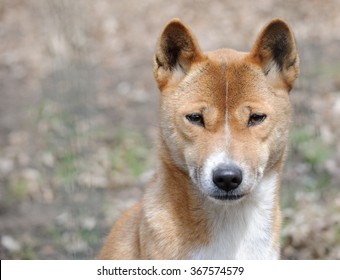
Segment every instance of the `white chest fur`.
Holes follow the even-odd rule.
[[[275,189],[277,176],[272,175],[265,178],[261,182],[246,199],[237,203],[231,203],[227,205],[219,204],[209,201],[209,213],[210,221],[211,239],[208,245],[200,247],[193,251],[189,258],[196,259],[279,259],[279,254],[278,250],[273,249],[273,213],[275,194]]]

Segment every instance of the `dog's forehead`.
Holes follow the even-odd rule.
[[[207,60],[203,63],[192,70],[187,76],[181,84],[182,87],[185,91],[191,88],[190,93],[196,95],[200,98],[206,98],[211,101],[216,100],[225,100],[227,94],[230,102],[234,98],[247,98],[249,94],[254,94],[258,88],[264,87],[264,77],[261,71],[261,69],[247,60],[247,54],[229,50],[220,50],[211,53],[207,53]]]
[[[205,53],[207,59],[193,66],[181,82],[175,91],[171,98],[178,101],[179,100],[187,106],[190,104],[194,106],[196,103],[205,102],[208,106],[212,106],[219,110],[225,111],[226,106],[235,106],[243,101],[255,101],[261,95],[266,94],[266,84],[264,75],[259,67],[248,60],[248,53],[239,52],[229,49],[222,49],[212,52]]]
[[[207,52],[208,61],[214,61],[213,66],[219,70],[220,74],[228,85],[228,87],[233,86],[233,88],[239,87],[245,88],[247,87],[252,88],[257,85],[263,83],[263,74],[260,67],[251,62],[248,58],[248,53],[240,52],[230,49],[223,49],[208,53]]]
[[[228,92],[229,97],[245,99],[252,99],[256,96],[261,95],[263,98],[267,92],[268,84],[263,73],[259,67],[246,61],[241,61],[237,62],[231,63],[227,66],[226,77],[226,82],[228,86]]]

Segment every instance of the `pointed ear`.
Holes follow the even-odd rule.
[[[157,46],[156,53],[154,57],[154,74],[159,87],[161,89],[169,83],[178,83],[185,75],[189,70],[192,64],[202,58],[203,56],[199,46],[192,32],[178,19],[173,19],[165,27],[158,41]]]
[[[258,37],[250,54],[253,59],[262,67],[263,71],[268,78],[270,83],[275,87],[284,88],[290,91],[299,73],[299,59],[293,34],[290,28],[286,22],[280,19],[274,19],[265,27]]]

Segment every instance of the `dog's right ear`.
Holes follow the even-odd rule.
[[[186,75],[193,63],[200,60],[203,56],[199,46],[192,32],[178,19],[173,19],[165,27],[158,41],[157,46],[156,53],[154,57],[154,75],[160,89],[171,83],[173,85],[177,83]]]

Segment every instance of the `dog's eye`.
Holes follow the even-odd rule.
[[[205,127],[203,126],[205,126],[204,121],[202,114],[198,113],[194,113],[186,115],[186,119],[190,121],[191,123]]]
[[[264,114],[252,114],[249,119],[248,122],[248,127],[260,124],[261,123],[265,120],[267,116]]]

